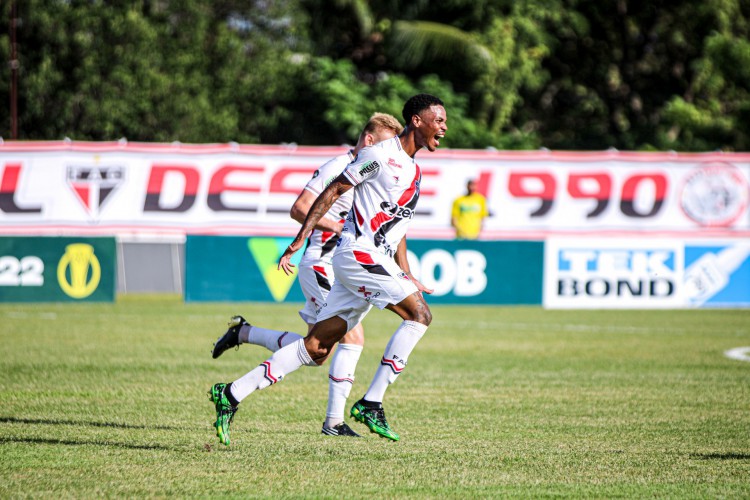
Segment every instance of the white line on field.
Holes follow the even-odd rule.
[[[725,351],[724,354],[728,358],[737,360],[742,361],[750,362],[750,347],[738,347]]]

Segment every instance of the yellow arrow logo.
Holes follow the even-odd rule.
[[[277,269],[278,261],[288,246],[293,240],[292,238],[250,238],[248,241],[248,247],[253,258],[260,271],[269,290],[275,301],[280,302],[284,301],[290,290],[297,275],[297,270],[295,269],[294,273],[288,276],[282,271]],[[292,263],[298,266],[303,252],[299,252],[292,257]]]

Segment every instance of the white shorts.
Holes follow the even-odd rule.
[[[396,263],[393,258],[350,243],[349,238],[342,238],[333,258],[333,267],[336,280],[317,318],[320,321],[336,316],[340,316],[347,321],[348,331],[362,321],[373,305],[381,309],[390,304],[397,304],[419,290]]]
[[[312,324],[316,323],[318,315],[322,306],[326,301],[334,282],[334,273],[332,265],[318,261],[316,264],[304,264],[301,262],[298,268],[298,277],[301,289],[305,298],[305,304],[302,310],[298,311],[301,318],[308,324]]]

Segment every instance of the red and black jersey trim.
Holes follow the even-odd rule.
[[[321,236],[322,238],[323,246],[322,244],[321,257],[322,257],[332,252],[336,248],[339,237],[335,233],[331,232],[323,232]]]
[[[374,232],[374,242],[376,247],[381,246],[386,240],[387,233],[397,224],[402,220],[402,217],[395,214],[389,215],[384,212],[379,212],[370,222],[371,228]],[[397,203],[399,212],[404,209],[414,212],[420,195],[421,173],[420,167],[416,166],[415,176],[410,185],[402,194]]]
[[[368,253],[360,251],[354,250],[353,253],[357,262],[367,271],[370,273],[375,274],[386,276],[390,276],[390,274],[384,267],[380,265],[375,263],[372,258]]]
[[[331,283],[327,275],[324,267],[320,266],[313,266],[313,269],[317,283],[320,288],[325,290],[330,291],[332,287]]]

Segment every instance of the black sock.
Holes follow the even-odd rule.
[[[232,394],[230,389],[231,385],[231,383],[226,385],[223,392],[227,399],[233,407],[235,407],[239,405],[239,401],[237,401],[235,397]]]
[[[382,408],[382,403],[380,402],[376,402],[368,401],[363,398],[360,401],[362,405],[366,407],[366,408],[377,409]]]

